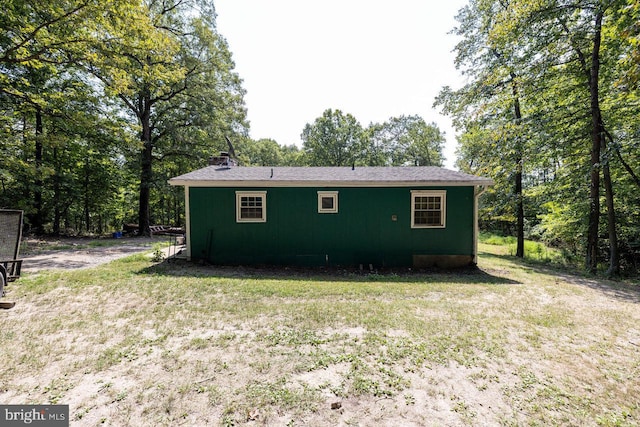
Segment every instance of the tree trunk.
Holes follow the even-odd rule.
[[[65,204],[64,207],[63,218],[64,216],[64,228],[66,229],[70,229],[71,227],[71,221],[69,211],[69,204]]]
[[[590,182],[589,205],[589,218],[587,238],[586,269],[593,274],[597,273],[598,259],[598,242],[600,210],[600,160],[603,137],[604,135],[602,127],[601,111],[599,104],[599,70],[600,66],[599,55],[601,40],[601,29],[603,12],[599,11],[596,15],[595,28],[589,83],[590,95],[590,105],[592,124],[592,137],[590,155]]]
[[[26,113],[22,117],[22,140],[23,150],[24,156],[22,160],[26,163],[30,161],[30,151],[28,133],[28,121],[29,119]],[[22,200],[26,201],[31,200],[31,191],[28,179],[23,179],[22,192]]]
[[[56,237],[60,235],[61,209],[61,202],[62,198],[60,185],[61,177],[61,170],[58,157],[58,149],[54,147],[53,152],[53,159],[55,167],[55,171],[53,185],[54,214],[53,225],[53,233]]]
[[[515,179],[516,205],[517,227],[516,231],[517,239],[516,257],[523,258],[524,256],[524,209],[523,202],[522,179],[522,159],[517,159]]]
[[[174,192],[173,195],[173,210],[174,218],[173,222],[175,226],[179,227],[182,225],[180,211],[181,213],[181,202],[176,192]]]
[[[139,228],[139,235],[144,236],[150,236],[150,192],[153,176],[152,168],[153,152],[153,148],[151,134],[151,101],[148,92],[141,95],[139,102],[139,108],[140,114],[139,119],[142,127],[141,140],[143,144],[143,148],[141,152],[141,172],[140,179],[138,220]]]
[[[524,258],[524,217],[523,194],[522,184],[523,172],[522,142],[519,135],[516,135],[516,151],[515,166],[516,170],[515,177],[515,185],[517,228],[516,230],[517,240],[516,257]],[[517,124],[520,124],[522,117],[520,104],[517,86],[515,81],[516,75],[511,72],[512,84],[512,91],[514,98],[514,112]],[[519,132],[518,128],[515,132]]]
[[[84,172],[84,180],[83,184],[84,196],[83,210],[85,226],[85,229],[88,234],[91,230],[90,206],[89,187],[90,182],[89,163],[89,158],[87,157],[85,161]]]
[[[607,276],[616,276],[620,274],[620,264],[618,246],[618,242],[616,226],[616,216],[615,212],[613,187],[608,160],[603,163],[603,181],[605,192],[607,210],[608,228],[610,252],[609,267],[607,271]],[[603,138],[603,151],[606,151],[606,140]]]
[[[36,234],[44,234],[44,217],[42,192],[43,188],[42,170],[43,160],[43,146],[42,142],[43,136],[42,110],[38,107],[35,113],[36,126],[35,127],[35,168],[36,166],[34,185],[34,207],[35,213],[32,218],[32,226]]]

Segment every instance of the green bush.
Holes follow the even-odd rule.
[[[569,263],[569,259],[565,256],[563,252],[555,248],[548,246],[541,242],[529,240],[525,240],[524,247],[524,259],[531,261],[538,261],[555,263],[565,265]],[[480,233],[479,240],[482,243],[495,246],[504,246],[508,248],[508,255],[515,256],[517,248],[517,239],[513,236],[502,236],[490,233]]]

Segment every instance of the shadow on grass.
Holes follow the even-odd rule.
[[[183,277],[254,278],[268,280],[299,280],[357,282],[389,282],[478,284],[515,285],[520,283],[514,280],[491,274],[475,266],[455,269],[429,269],[391,268],[368,270],[360,270],[356,268],[330,267],[255,266],[225,266],[200,264],[177,259],[170,259],[140,270],[139,274]]]
[[[501,254],[497,254],[489,252],[481,252],[482,258],[491,258],[504,260],[508,261],[521,268],[534,270],[540,273],[552,276],[569,283],[596,290],[610,297],[617,299],[634,303],[640,303],[640,283],[622,279],[616,280],[586,274],[574,266],[567,266],[528,259],[520,259],[512,255]]]

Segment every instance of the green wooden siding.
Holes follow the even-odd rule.
[[[192,259],[204,259],[215,264],[263,264],[320,265],[340,265],[411,266],[413,255],[473,255],[473,217],[474,187],[446,187],[446,227],[442,229],[411,229],[411,190],[430,189],[444,189],[431,187],[403,188],[309,188],[291,187],[261,188],[201,188],[191,187],[189,191],[191,253]],[[267,221],[263,223],[236,223],[236,191],[255,191],[267,191]],[[318,213],[318,191],[338,191],[339,213]],[[391,220],[395,214],[397,221]]]

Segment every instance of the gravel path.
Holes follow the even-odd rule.
[[[155,239],[134,238],[134,239],[124,239],[115,244],[100,246],[87,247],[87,241],[78,240],[74,241],[63,241],[64,245],[72,248],[68,249],[61,249],[38,251],[36,253],[20,255],[23,260],[22,273],[36,273],[43,270],[60,269],[70,269],[89,268],[137,253],[151,251],[153,241],[158,241]],[[75,245],[79,249],[73,249]]]

